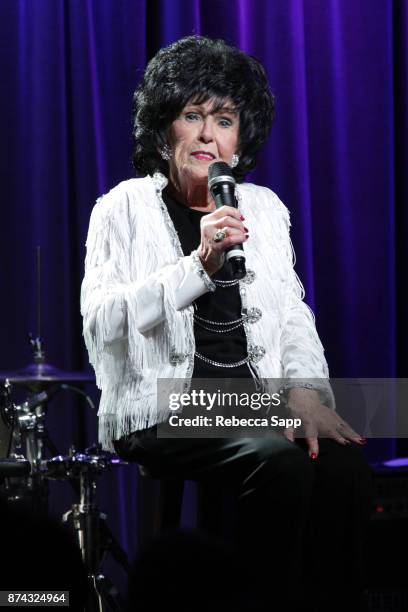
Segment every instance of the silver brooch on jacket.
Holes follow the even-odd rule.
[[[243,313],[244,315],[245,321],[250,324],[253,324],[257,322],[262,316],[262,312],[259,308],[255,307],[252,307],[248,309],[244,309]]]
[[[247,272],[245,277],[241,279],[241,282],[245,284],[250,284],[255,280],[256,276],[255,272],[253,270],[249,269],[247,269]]]
[[[264,347],[260,345],[250,345],[248,348],[248,357],[251,362],[256,363],[260,361],[262,359],[266,352]]]

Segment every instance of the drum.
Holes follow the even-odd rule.
[[[96,454],[84,453],[77,453],[65,456],[59,455],[43,462],[42,471],[42,475],[47,478],[57,480],[76,479],[85,474],[95,476],[99,474],[109,467],[126,465],[128,464],[117,456],[110,453],[101,452]]]

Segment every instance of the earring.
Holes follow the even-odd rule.
[[[160,151],[160,154],[162,158],[166,161],[168,161],[171,159],[171,155],[172,155],[170,147],[169,148],[168,144],[165,144]]]
[[[240,157],[236,154],[233,154],[231,162],[231,167],[234,168],[238,165]]]

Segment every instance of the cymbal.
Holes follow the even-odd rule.
[[[95,382],[95,377],[91,374],[78,371],[70,371],[57,368],[51,364],[43,363],[31,363],[24,368],[13,371],[6,371],[0,372],[0,381],[9,380],[12,384],[36,388],[50,384],[61,383],[76,383]]]

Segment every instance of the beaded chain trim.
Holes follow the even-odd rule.
[[[228,281],[211,279],[203,267],[200,259],[196,251],[192,251],[191,256],[194,270],[202,279],[208,291],[215,291],[216,287],[227,288],[237,285],[239,285],[240,292],[244,315],[241,322],[237,325],[243,325],[245,330],[248,343],[248,356],[238,362],[226,363],[214,361],[196,352],[195,356],[209,364],[219,367],[231,368],[240,366],[246,363],[256,363],[265,355],[265,349],[260,345],[255,345],[249,342],[251,337],[247,324],[252,323],[258,320],[262,314],[260,310],[256,308],[247,309],[246,290],[242,284],[251,284],[255,278],[255,273],[248,269],[245,277],[239,281],[234,280]],[[180,242],[162,196],[162,191],[168,183],[168,179],[157,171],[152,177],[159,205],[173,245],[179,257],[183,256]],[[172,347],[169,357],[171,364],[176,365],[182,364],[186,358],[189,362],[186,374],[187,379],[191,378],[194,365],[193,353],[178,353]],[[237,189],[237,199],[240,204],[242,197]],[[191,380],[185,384],[185,389],[188,390],[190,386]]]
[[[217,329],[209,327],[201,323],[196,320],[196,324],[203,329],[215,333],[223,334],[221,333],[228,333],[232,331],[241,327],[242,327],[243,323],[242,322],[232,326],[225,328],[221,329]]]
[[[243,314],[241,318],[227,322],[210,320],[200,316],[194,313],[194,320],[196,324],[210,332],[221,334],[230,332],[242,326],[244,327],[248,341],[250,336],[247,324],[252,324],[258,321],[262,315],[262,311],[256,307],[246,308],[246,290],[240,285],[240,291],[243,308],[242,310]],[[213,360],[195,351],[195,356],[199,359],[215,367],[232,368],[238,367],[247,363],[256,363],[265,355],[265,349],[260,345],[248,344],[248,356],[240,361],[227,363]],[[218,287],[226,289],[239,284],[239,280],[222,280],[212,279],[213,283]],[[248,268],[246,276],[240,281],[245,284],[251,284],[255,279],[255,273]]]
[[[216,289],[215,285],[205,270],[203,266],[199,256],[196,250],[191,252],[191,257],[193,264],[193,268],[196,273],[200,276],[204,283],[208,291],[214,292]]]
[[[248,347],[248,356],[240,361],[227,363],[215,361],[206,357],[196,351],[195,356],[205,362],[216,367],[232,368],[240,366],[250,362],[257,363],[265,354],[265,350],[262,346],[258,345],[252,345]]]
[[[196,314],[195,313],[194,317],[196,320],[209,324],[216,326],[228,326],[239,323],[243,323],[244,317],[235,320],[224,322],[219,322],[203,318]]]
[[[255,277],[255,273],[252,269],[247,269],[246,276],[240,280],[226,280],[212,279],[215,285],[223,288],[227,288],[238,285],[241,282],[245,284],[250,284],[254,281]]]
[[[223,280],[213,279],[214,284],[222,288],[229,288],[229,287],[238,285],[239,281],[240,280]]]
[[[243,365],[249,361],[249,357],[247,357],[237,362],[228,363],[218,362],[210,359],[204,356],[197,352],[196,351],[195,356],[201,360],[211,365],[218,367],[231,368],[238,367],[242,365]]]
[[[242,317],[235,320],[224,322],[216,321],[203,318],[196,314],[194,316],[195,323],[208,331],[216,333],[227,333],[240,327],[247,323],[253,324],[261,318],[262,314],[261,310],[255,307],[253,307],[246,311]]]

